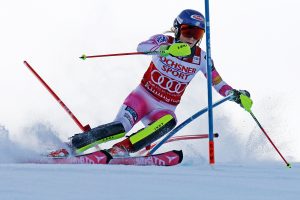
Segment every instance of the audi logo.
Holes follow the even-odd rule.
[[[182,93],[185,89],[187,85],[187,83],[182,83],[172,79],[162,74],[157,70],[153,70],[151,73],[151,80],[157,85],[171,93],[175,93],[178,94]]]

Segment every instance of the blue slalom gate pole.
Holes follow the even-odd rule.
[[[212,77],[211,68],[212,70],[211,54],[210,35],[210,25],[209,6],[209,0],[205,0],[205,8],[206,28],[206,47],[207,75],[207,79],[208,99],[208,108],[209,136],[209,161],[210,165],[215,163],[214,150],[214,140],[213,131],[214,133],[213,126],[213,115],[212,96]]]
[[[199,111],[183,122],[174,129],[162,140],[155,146],[154,147],[149,153],[151,155],[161,146],[170,138],[180,130],[191,122],[197,118],[201,115],[208,111],[208,107],[205,108]],[[232,98],[232,95],[228,95],[230,96],[225,97],[222,99],[218,101],[213,104],[212,103],[212,107],[215,107]]]

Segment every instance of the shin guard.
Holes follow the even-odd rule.
[[[93,147],[98,144],[113,140],[118,139],[125,136],[125,130],[123,126],[120,122],[113,122],[111,123],[102,125],[92,129],[90,131],[78,134],[75,134],[71,139],[72,146],[74,146],[77,150],[75,152],[80,153],[88,149]]]
[[[129,139],[132,145],[132,149],[129,151],[134,152],[138,151],[141,149],[149,145],[155,141],[160,138],[173,129],[176,125],[176,121],[171,114],[167,114],[151,124],[147,127],[143,129],[140,130],[129,137]]]

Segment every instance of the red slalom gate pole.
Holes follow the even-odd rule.
[[[166,144],[167,143],[175,141],[186,140],[203,139],[207,138],[210,136],[207,134],[200,134],[196,135],[190,135],[176,136],[172,137],[168,140],[167,140]],[[219,135],[218,133],[214,133],[214,137],[216,138],[220,136]]]
[[[194,135],[186,135],[178,136],[174,136],[168,139],[164,144],[176,141],[184,140],[188,140],[203,139],[209,138],[209,134],[198,134]],[[150,145],[145,148],[146,149],[140,150],[139,154],[141,154],[141,155],[145,153],[153,148],[158,144],[156,143],[154,143]],[[213,135],[216,139],[217,137],[218,139],[219,135],[218,133],[214,133]]]
[[[280,156],[287,166],[287,167],[291,168],[291,164],[286,161],[286,160],[275,145],[272,141],[271,139],[266,132],[257,119],[254,114],[250,111],[250,113],[253,118],[262,131],[265,135],[269,141],[275,149]]]
[[[55,93],[49,86],[37,73],[29,64],[27,61],[24,61],[25,66],[33,73],[36,77],[44,86],[56,100],[69,115],[79,127],[83,132],[87,131],[91,129],[89,125],[83,126],[80,122],[67,106],[64,103]]]

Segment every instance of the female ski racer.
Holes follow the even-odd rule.
[[[186,88],[197,72],[201,71],[206,77],[206,52],[201,49],[198,45],[201,41],[205,32],[205,18],[200,12],[190,9],[186,9],[181,12],[174,21],[172,30],[174,37],[162,34],[154,35],[149,39],[139,44],[137,48],[137,52],[160,52],[159,54],[153,55],[152,60],[139,85],[128,95],[120,109],[115,119],[112,123],[102,125],[92,129],[90,131],[74,135],[71,139],[71,143],[76,149],[85,150],[98,144],[103,142],[120,138],[130,131],[135,124],[141,120],[146,127],[115,144],[111,148],[107,150],[112,156],[126,156],[130,153],[136,152],[152,143],[163,136],[175,127],[176,123],[176,118],[175,111]],[[212,82],[213,86],[218,93],[224,97],[232,93],[234,97],[232,100],[240,104],[239,95],[242,93],[250,97],[249,91],[241,90],[235,90],[223,80],[217,71],[212,61]],[[188,43],[191,49],[191,55],[183,57],[177,57],[166,53],[166,50],[175,43]]]

